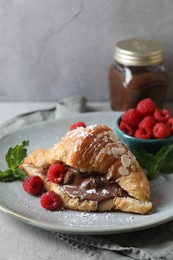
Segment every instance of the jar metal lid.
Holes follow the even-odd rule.
[[[117,43],[115,49],[114,59],[119,63],[124,65],[135,66],[151,66],[160,64],[163,62],[164,54],[162,46],[157,42],[145,39],[127,39],[129,40],[124,40]]]

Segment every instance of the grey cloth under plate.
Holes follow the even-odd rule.
[[[52,234],[66,243],[75,248],[82,251],[86,254],[88,259],[109,260],[118,259],[125,260],[129,259],[152,260],[173,260],[173,221],[167,223],[153,228],[127,233],[95,236],[91,235],[79,235],[65,234],[54,232]],[[88,107],[85,97],[75,96],[63,100],[57,103],[58,104],[50,109],[30,112],[31,113],[22,114],[15,117],[0,126],[0,137],[4,136],[22,127],[39,122],[71,114],[92,111],[92,109]]]

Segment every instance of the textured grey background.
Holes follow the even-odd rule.
[[[172,73],[173,61],[173,0],[147,0],[143,1],[135,0],[47,0],[0,0],[0,101],[56,101],[68,96],[77,95],[84,95],[91,101],[105,101],[109,100],[107,73],[109,65],[112,63],[115,43],[122,39],[132,37],[145,37],[160,41],[164,46],[166,54],[166,65],[171,79],[169,89],[167,96],[167,100],[173,100],[173,93],[172,89],[173,79]]]

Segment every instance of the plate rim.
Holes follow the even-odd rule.
[[[2,204],[0,204],[0,211],[16,219],[32,226],[53,232],[65,233],[83,235],[100,235],[124,233],[129,233],[131,232],[143,230],[158,226],[162,224],[166,223],[172,220],[173,219],[173,215],[170,216],[164,219],[162,219],[156,222],[152,220],[149,224],[147,223],[141,226],[141,223],[136,224],[134,225],[132,224],[125,228],[120,227],[120,228],[113,229],[112,226],[110,227],[101,228],[101,230],[94,230],[93,226],[92,228],[87,226],[87,230],[84,230],[83,227],[79,226],[80,227],[74,226],[68,226],[67,228],[61,227],[61,225],[50,223],[45,222],[47,221],[43,221],[37,220],[32,217],[26,216],[23,214],[11,209],[7,207]],[[123,213],[126,214],[126,212]]]
[[[124,233],[137,231],[150,228],[168,222],[173,219],[173,214],[167,217],[168,218],[163,218],[157,221],[157,222],[154,220],[144,224],[141,227],[141,224],[132,224],[127,227],[122,228],[122,226],[120,227],[115,226],[115,230],[111,225],[110,227],[106,226],[103,225],[100,229],[96,229],[92,226],[85,229],[83,227],[79,226],[69,226],[65,227],[65,225],[61,227],[61,225],[59,224],[52,223],[41,220],[38,220],[33,217],[31,217],[11,209],[2,203],[0,201],[0,211],[15,218],[33,226],[47,230],[56,232],[76,234],[96,235],[107,234]],[[8,136],[20,131],[24,131],[27,129],[31,129],[39,126],[40,125],[47,125],[47,124],[66,120],[64,121],[75,119],[79,117],[84,117],[84,118],[89,115],[92,115],[92,117],[99,115],[100,116],[107,115],[111,117],[121,115],[119,114],[123,112],[109,111],[99,111],[95,112],[88,112],[77,114],[66,116],[63,118],[59,117],[61,118],[52,119],[32,124],[27,126],[21,127],[18,129],[0,138],[0,142],[3,139],[8,138]],[[126,214],[126,212],[123,213]]]

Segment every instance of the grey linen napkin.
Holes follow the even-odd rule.
[[[59,118],[65,115],[70,115],[78,113],[85,112],[89,111],[89,107],[88,109],[86,105],[86,100],[84,97],[78,96],[74,96],[76,97],[71,97],[64,99],[60,101],[53,107],[48,109],[44,109],[33,111],[31,112],[18,115],[15,117],[0,125],[0,138],[22,127],[23,127],[36,123],[44,121],[55,118]]]
[[[172,221],[165,224],[152,228],[129,233],[106,235],[92,236],[94,235],[80,235],[64,234],[56,232],[51,232],[54,236],[75,248],[82,251],[87,255],[88,259],[97,259],[101,260],[104,259],[108,260],[117,259],[125,260],[129,259],[150,260],[173,260],[173,221]],[[92,111],[92,108],[88,107],[85,97],[76,96],[74,97],[67,98],[57,103],[57,105],[52,108],[43,110],[35,111],[19,115],[13,118],[5,123],[0,125],[0,137],[4,136],[19,128],[32,124],[47,120],[54,118],[58,118],[62,116],[71,114]]]

